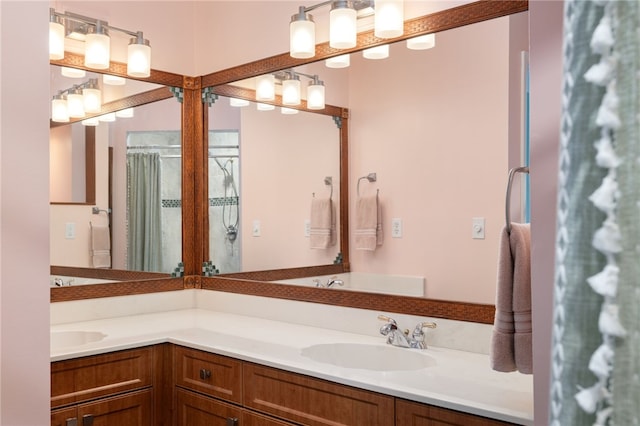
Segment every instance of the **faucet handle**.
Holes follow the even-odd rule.
[[[389,323],[397,326],[397,324],[395,320],[394,319],[384,315],[381,314],[377,316],[379,320],[390,322]]]
[[[419,337],[424,335],[423,328],[429,328],[433,329],[437,327],[437,324],[434,322],[421,322],[416,325],[416,326],[413,333],[414,338]]]

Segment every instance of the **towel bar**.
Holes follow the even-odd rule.
[[[358,179],[357,186],[357,195],[359,198],[360,194],[359,188],[360,186],[360,181],[364,179],[368,180],[370,182],[376,182],[377,180],[377,176],[375,172],[371,173],[370,173],[366,176],[361,177]]]
[[[506,193],[505,214],[505,220],[507,233],[511,232],[510,207],[511,185],[512,187],[513,178],[516,173],[522,173],[529,174],[529,167],[525,166],[513,168],[509,171]]]

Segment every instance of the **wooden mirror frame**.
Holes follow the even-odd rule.
[[[151,81],[162,73],[154,70],[150,78],[144,80],[181,88],[184,92],[182,122],[183,154],[183,182],[192,182],[192,186],[182,185],[183,211],[183,257],[186,277],[160,280],[150,280],[61,288],[65,292],[52,293],[51,302],[59,301],[196,288],[333,305],[489,324],[493,323],[495,309],[492,305],[360,292],[342,291],[276,284],[257,280],[269,280],[349,271],[348,250],[343,264],[245,273],[213,277],[200,277],[201,260],[206,258],[205,238],[199,238],[207,228],[206,145],[205,122],[207,112],[201,100],[201,91],[203,87],[223,86],[236,81],[309,63],[383,44],[387,44],[425,34],[434,33],[526,11],[528,10],[528,0],[482,0],[405,21],[404,36],[393,39],[377,39],[370,30],[359,34],[356,48],[343,50],[331,49],[327,43],[316,45],[316,56],[310,60],[296,59],[285,53],[199,77],[185,77],[167,73],[167,81]],[[341,216],[348,219],[348,192],[345,184],[341,191]],[[112,63],[109,73],[126,77],[126,65]],[[66,59],[50,63],[84,68],[80,60],[70,63]],[[348,241],[348,232],[340,237]],[[342,133],[348,134],[348,124]],[[340,179],[344,184],[348,179]]]

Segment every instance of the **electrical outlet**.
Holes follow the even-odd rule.
[[[65,226],[65,238],[68,239],[75,239],[75,223],[66,223]]]
[[[310,237],[310,221],[308,218],[304,223],[304,236],[306,237]]]
[[[261,233],[261,224],[259,220],[254,220],[253,223],[252,231],[252,235],[255,237],[260,237]]]
[[[402,220],[403,219],[398,218],[394,218],[392,219],[391,228],[391,234],[392,238],[402,238],[403,233]]]

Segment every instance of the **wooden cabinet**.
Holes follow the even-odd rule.
[[[513,424],[492,419],[476,416],[469,414],[405,400],[400,399],[396,399],[396,426],[498,426],[504,426]]]
[[[193,392],[180,388],[176,388],[176,407],[177,419],[176,426],[239,426],[239,421],[242,414],[242,408]]]
[[[153,347],[143,348],[56,362],[51,364],[51,405],[52,409],[51,422],[52,426],[90,426],[113,425],[125,426],[152,425],[154,418],[154,394],[153,389],[155,360]]]
[[[394,425],[394,398],[389,396],[337,384],[323,380],[248,363],[244,364],[244,406],[265,413],[305,425],[315,426],[326,425],[349,425],[390,426]]]

